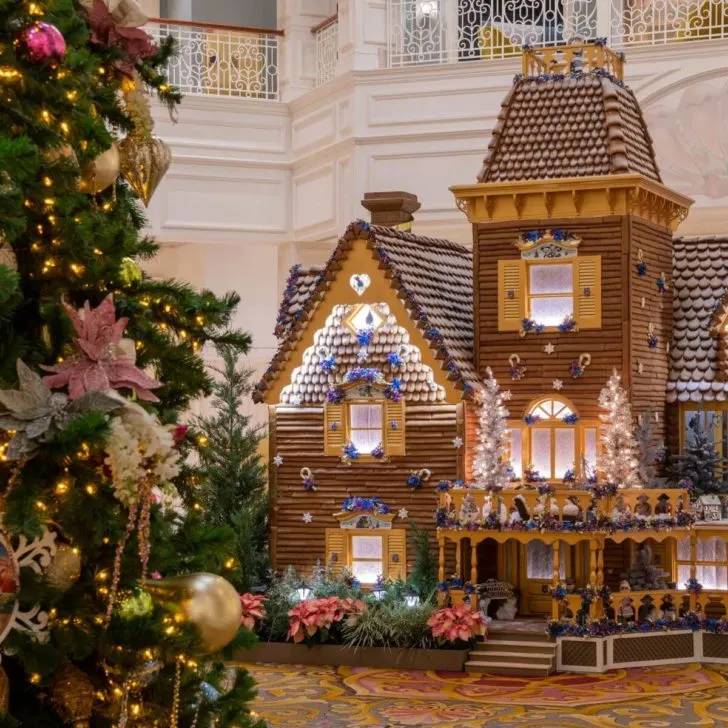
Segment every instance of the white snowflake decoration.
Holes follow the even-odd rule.
[[[302,519],[304,523],[309,524],[313,521],[313,516],[310,512],[306,512],[302,514]]]
[[[283,464],[284,460],[282,456],[278,454],[277,453],[273,459],[273,462],[276,467],[280,467]]]
[[[563,389],[563,381],[560,379],[554,379],[552,383],[553,389],[557,391],[559,391]]]
[[[408,517],[408,510],[404,507],[399,509],[398,513],[398,517],[403,520],[406,520]]]
[[[464,442],[463,438],[459,436],[456,436],[452,441],[453,446],[457,449],[459,449],[463,446]]]
[[[544,346],[544,352],[548,355],[549,355],[553,354],[555,350],[555,346],[550,342]]]

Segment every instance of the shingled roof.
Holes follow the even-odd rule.
[[[473,353],[472,253],[468,248],[448,240],[425,237],[383,226],[357,221],[349,226],[323,269],[293,269],[288,281],[275,332],[280,340],[279,348],[269,367],[257,385],[253,395],[254,401],[263,401],[265,391],[270,388],[293,351],[308,321],[326,293],[334,276],[355,240],[363,238],[408,309],[412,319],[428,341],[447,376],[468,397],[479,384]]]
[[[599,69],[588,73],[531,77],[516,77],[513,87],[504,100],[478,180],[482,182],[500,182],[631,173],[639,173],[650,179],[661,181],[651,140],[639,105],[632,91],[621,82]]]
[[[678,237],[674,240],[673,286],[674,314],[673,337],[670,353],[670,368],[667,386],[667,401],[728,401],[728,382],[723,381],[724,375],[719,364],[720,339],[712,331],[715,313],[722,303],[728,284],[728,236]]]

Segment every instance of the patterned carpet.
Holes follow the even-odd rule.
[[[258,682],[259,694],[254,710],[273,727],[296,728],[356,728],[361,726],[471,728],[619,728],[657,728],[728,725],[728,665],[684,665],[612,671],[606,674],[561,674],[543,678],[526,678],[438,672],[412,672],[386,669],[322,667],[256,664],[249,666]]]

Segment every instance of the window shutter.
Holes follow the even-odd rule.
[[[386,454],[389,456],[405,455],[405,405],[403,397],[399,402],[394,402],[390,400],[385,400],[384,413],[384,437],[385,441],[383,444]]]
[[[330,566],[334,576],[338,576],[344,568],[348,568],[348,534],[342,528],[327,528],[325,535],[326,564]]]
[[[407,564],[406,545],[407,533],[404,528],[390,530],[387,535],[387,557],[388,561],[386,578],[393,580],[401,579],[406,582],[407,576]]]
[[[601,256],[584,256],[574,259],[575,273],[575,279],[577,286],[575,290],[575,319],[580,329],[601,329],[601,310],[602,306],[601,285]]]
[[[344,417],[345,407],[343,404],[326,404],[324,408],[324,447],[325,455],[341,456],[342,452],[342,446],[344,445],[345,429]]]
[[[526,317],[526,264],[524,260],[498,260],[498,325],[499,331],[516,331],[520,329],[522,320]]]

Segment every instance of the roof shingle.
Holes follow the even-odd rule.
[[[632,91],[602,71],[587,73],[532,77],[516,77],[513,87],[504,100],[478,180],[482,182],[500,182],[631,173],[639,173],[653,180],[661,181],[651,140],[639,105]]]
[[[672,343],[670,353],[670,368],[667,386],[667,401],[728,401],[728,382],[722,381],[719,370],[718,341],[711,333],[714,314],[721,303],[728,284],[728,236],[716,236],[678,237],[674,239],[673,294],[674,315]]]

